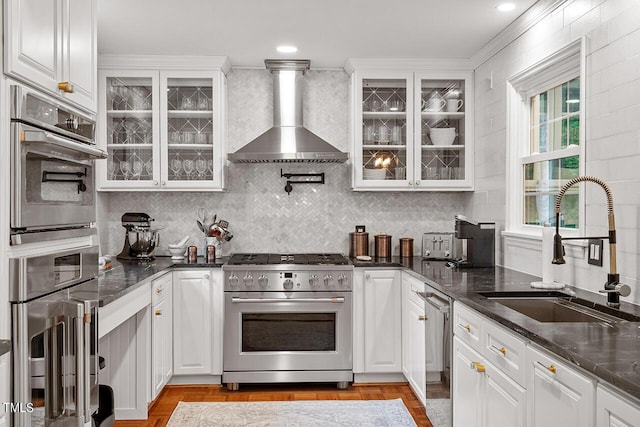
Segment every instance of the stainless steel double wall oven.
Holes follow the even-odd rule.
[[[93,159],[105,158],[106,154],[95,146],[95,120],[83,112],[62,104],[54,99],[21,85],[11,85],[11,244],[17,244],[88,235],[96,231],[88,226],[95,221],[95,176]]]
[[[229,389],[237,389],[240,383],[289,382],[336,382],[343,389],[353,380],[352,365],[352,286],[353,267],[344,256],[336,254],[234,254],[224,267],[225,319],[223,378]]]
[[[51,255],[18,258],[10,260],[10,295],[12,314],[12,336],[13,356],[12,399],[14,404],[18,403],[24,408],[29,406],[33,409],[13,413],[13,427],[50,426],[82,426],[91,421],[91,416],[98,408],[98,338],[97,334],[98,296],[97,280],[98,272],[98,246],[81,249],[66,251]]]

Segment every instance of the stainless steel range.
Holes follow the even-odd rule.
[[[237,390],[240,383],[293,382],[337,382],[338,388],[346,388],[353,379],[352,366],[352,287],[353,267],[342,254],[234,254],[223,268],[225,280],[225,325],[223,371],[223,380],[230,390]]]

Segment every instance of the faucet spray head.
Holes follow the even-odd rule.
[[[564,248],[562,244],[562,238],[559,232],[560,214],[559,212],[556,212],[556,231],[554,236],[553,253],[553,257],[552,264],[565,264],[566,262],[564,258]]]

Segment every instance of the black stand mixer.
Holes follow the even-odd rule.
[[[121,253],[115,258],[125,260],[137,260],[148,261],[154,258],[151,253],[159,243],[159,235],[158,230],[151,229],[151,222],[155,220],[145,213],[124,213],[121,218],[121,222],[126,231],[124,246]]]

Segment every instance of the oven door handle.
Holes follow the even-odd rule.
[[[76,142],[70,139],[64,138],[49,132],[37,130],[24,130],[21,136],[21,141],[49,143],[86,154],[89,159],[104,159],[108,157],[106,153],[102,150],[89,146],[86,144]]]
[[[284,299],[274,298],[242,298],[232,297],[232,303],[322,303],[326,302],[333,303],[345,303],[345,297],[315,298],[288,298]]]

